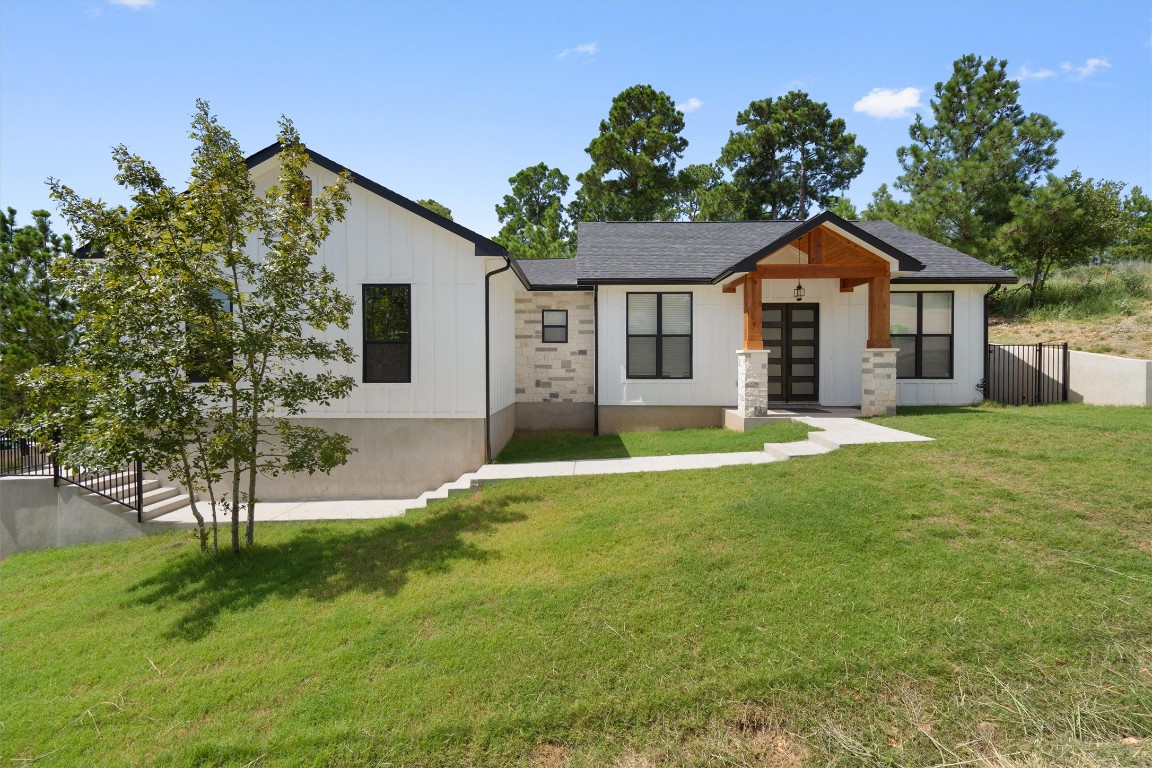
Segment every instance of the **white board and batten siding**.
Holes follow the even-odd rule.
[[[313,406],[306,415],[312,417],[409,418],[484,418],[485,395],[484,275],[487,259],[476,256],[474,244],[354,184],[349,185],[350,198],[343,221],[335,223],[315,259],[334,273],[338,287],[353,297],[354,309],[347,331],[331,328],[325,335],[328,339],[344,337],[357,355],[354,364],[333,366],[334,372],[353,376],[358,381],[350,396],[327,407]],[[406,284],[411,286],[411,319],[412,379],[410,383],[363,383],[363,286],[367,284]],[[334,174],[312,163],[307,172],[316,193],[337,180]],[[275,159],[257,168],[253,176],[260,192],[274,180]]]
[[[511,269],[491,277],[490,283],[489,346],[491,356],[490,369],[490,413],[494,414],[514,404],[516,400],[515,388],[516,384],[515,294],[525,290]],[[486,258],[486,272],[491,273],[505,266],[506,262],[501,258]]]
[[[599,287],[599,404],[604,405],[636,405],[735,406],[737,386],[736,350],[741,347],[743,322],[742,293],[724,294],[719,286],[639,285]],[[806,293],[803,303],[819,306],[819,403],[831,406],[859,406],[862,392],[861,353],[867,342],[867,286],[860,286],[851,292],[840,292],[838,280],[803,280]],[[629,379],[626,374],[627,293],[636,291],[690,292],[693,297],[692,379]],[[943,380],[901,380],[898,384],[898,403],[905,405],[958,405],[976,403],[982,398],[976,386],[983,376],[983,295],[988,285],[894,285],[892,291],[946,291],[954,293],[954,378]],[[793,303],[794,282],[768,279],[763,284],[764,303]]]

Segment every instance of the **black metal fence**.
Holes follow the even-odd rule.
[[[53,473],[53,464],[50,454],[35,443],[7,431],[0,431],[0,476],[11,475],[49,475]]]
[[[1028,345],[1008,345],[988,344],[986,355],[984,394],[987,399],[1010,405],[1035,404],[1063,402],[1068,401],[1068,391],[1070,356],[1067,343],[1059,344],[1041,344]]]
[[[74,485],[103,498],[120,504],[136,511],[138,520],[142,522],[143,498],[143,472],[141,462],[137,459],[126,467],[111,471],[93,470],[60,466],[50,451],[34,442],[5,431],[0,431],[0,476],[52,476],[54,486],[59,487],[62,483]]]

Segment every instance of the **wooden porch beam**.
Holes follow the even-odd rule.
[[[824,264],[824,233],[822,227],[818,227],[808,234],[809,245],[808,254],[810,264]]]
[[[760,279],[750,275],[744,282],[744,327],[743,350],[763,350],[762,314],[762,285]]]
[[[890,327],[890,284],[888,275],[868,279],[868,348],[874,349],[891,348]]]
[[[821,278],[868,278],[888,276],[888,264],[762,264],[748,275],[766,279]]]
[[[855,288],[861,285],[867,284],[869,280],[868,278],[842,278],[840,281],[840,292],[853,292]]]

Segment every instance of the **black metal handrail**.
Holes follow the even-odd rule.
[[[141,460],[137,459],[124,468],[109,472],[91,471],[80,468],[62,467],[54,461],[54,487],[64,483],[75,485],[103,498],[123,505],[137,512],[138,522],[143,522],[143,473]]]
[[[74,485],[110,501],[115,502],[136,511],[138,521],[143,522],[143,472],[141,460],[137,459],[125,467],[111,471],[100,471],[81,468],[61,467],[50,451],[34,442],[8,431],[0,431],[0,476],[53,476],[53,486],[59,487],[61,483]]]

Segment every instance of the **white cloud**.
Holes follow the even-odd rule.
[[[108,0],[109,4],[123,6],[137,11],[143,8],[152,6],[155,4],[155,0]]]
[[[583,55],[592,56],[598,52],[598,47],[597,43],[593,42],[579,45],[572,48],[565,49],[557,55],[556,59],[564,59],[573,55]]]
[[[1100,70],[1110,68],[1112,64],[1105,58],[1095,58],[1088,58],[1083,66],[1075,66],[1068,62],[1064,62],[1061,66],[1062,71],[1074,76],[1074,80],[1083,80],[1091,76]]]
[[[696,111],[703,106],[703,102],[698,98],[692,97],[683,102],[677,102],[675,106],[677,109],[686,114]]]
[[[905,117],[910,115],[910,110],[921,106],[920,98],[921,90],[913,87],[906,87],[900,90],[889,88],[875,88],[853,105],[854,112],[862,112],[874,118],[887,119]]]
[[[1027,65],[1023,65],[1019,69],[1015,77],[1016,81],[1037,80],[1043,80],[1055,76],[1056,72],[1050,69],[1031,70]]]

